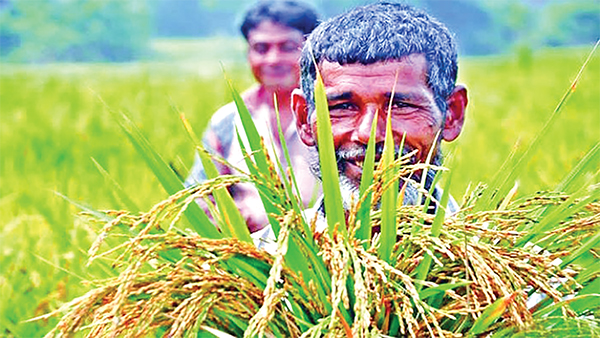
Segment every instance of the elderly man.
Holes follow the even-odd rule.
[[[425,162],[431,149],[435,155],[431,163],[437,164],[441,163],[440,140],[451,141],[457,138],[463,126],[465,110],[468,101],[466,87],[456,84],[457,72],[457,51],[452,35],[445,26],[424,12],[405,5],[393,3],[379,3],[355,9],[326,21],[314,30],[308,38],[303,49],[300,61],[302,90],[296,89],[292,95],[292,105],[300,138],[308,146],[317,148],[314,90],[316,77],[315,61],[323,80],[329,107],[333,137],[342,188],[346,193],[341,194],[347,199],[358,190],[362,173],[362,166],[372,123],[377,123],[376,141],[379,153],[383,147],[386,119],[390,107],[392,132],[395,144],[399,144],[406,133],[404,154],[416,150],[413,162]],[[405,204],[418,204],[416,189],[410,185],[406,189],[404,200]],[[317,175],[321,175],[318,161],[310,165]],[[318,214],[324,216],[324,206],[322,202],[318,207]],[[431,187],[433,175],[428,175],[426,188]],[[433,194],[439,196],[438,190]]]
[[[305,38],[318,24],[318,17],[315,11],[305,4],[294,1],[263,1],[251,7],[247,12],[241,26],[241,31],[248,44],[247,58],[254,76],[259,83],[242,93],[242,97],[262,137],[268,142],[273,144],[277,154],[282,164],[286,164],[279,140],[274,101],[274,94],[277,98],[282,128],[290,153],[291,159],[297,178],[302,184],[301,191],[304,201],[308,202],[318,184],[310,172],[306,158],[309,156],[307,149],[298,138],[290,106],[291,91],[299,85],[299,70],[298,61]],[[204,135],[203,142],[209,151],[224,158],[233,165],[240,168],[245,168],[243,156],[235,135],[235,128],[242,130],[236,107],[233,102],[219,109],[213,116]],[[266,215],[257,191],[250,184],[237,184],[230,189],[231,194],[245,219],[251,233],[261,229],[268,223]],[[184,185],[191,186],[207,179],[200,159],[196,155],[196,161]],[[221,165],[219,169],[221,174],[232,174],[232,169]]]

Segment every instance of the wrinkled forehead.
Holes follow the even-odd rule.
[[[391,75],[400,79],[405,78],[417,78],[422,80],[426,80],[427,74],[427,61],[424,55],[420,53],[416,53],[397,58],[393,58],[366,64],[358,62],[342,64],[336,61],[330,61],[326,59],[321,60],[318,67],[321,74],[325,79],[324,72],[331,76],[334,75],[344,74],[351,77],[354,76],[365,78],[370,78],[374,79],[388,77]]]

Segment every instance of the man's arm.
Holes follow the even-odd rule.
[[[235,137],[237,109],[234,103],[230,103],[218,110],[213,116],[204,134],[203,141],[204,147],[213,154],[222,157],[229,162],[242,168],[245,166],[240,148]],[[240,183],[229,187],[229,191],[246,222],[250,231],[254,232],[263,228],[268,222],[268,220],[258,192],[252,184],[248,183]],[[202,163],[198,154],[196,154],[194,164],[190,173],[184,184],[188,187],[201,183],[207,179]],[[219,175],[235,173],[232,169],[219,163],[216,164]],[[205,208],[204,202],[199,201],[202,207]]]

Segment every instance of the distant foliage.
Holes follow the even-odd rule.
[[[147,57],[150,38],[196,38],[218,36],[240,36],[239,25],[244,12],[254,1],[242,0],[132,0],[128,1],[114,0],[0,0],[0,60],[16,62],[95,61],[132,61]],[[449,27],[456,35],[461,55],[487,55],[550,46],[590,45],[600,38],[600,0],[507,0],[499,1],[477,0],[403,0],[408,3],[428,11]],[[371,0],[303,0],[314,5],[323,19],[329,18],[353,7],[375,1]]]
[[[492,54],[502,52],[510,42],[510,37],[503,26],[507,24],[484,4],[472,1],[464,0],[457,0],[450,2],[445,2],[437,0],[425,0],[422,5],[429,12],[449,27],[451,31],[455,33],[461,54],[476,55],[481,55]]]
[[[456,34],[461,55],[485,55],[501,53],[527,46],[535,48],[546,46],[566,46],[592,44],[600,38],[600,2],[587,0],[552,0],[544,1],[522,0],[490,1],[480,0],[412,0],[416,5],[424,8],[444,23]]]
[[[62,61],[85,62],[107,61],[118,62],[135,60],[143,56],[148,45],[149,37],[149,18],[145,0],[124,1],[76,0],[63,1],[51,0],[49,1],[0,1],[0,56],[3,60],[25,62],[51,62]]]
[[[583,2],[565,3],[548,8],[543,16],[542,29],[547,33],[544,37],[544,44],[552,46],[564,46],[568,45],[589,43],[600,39],[600,2],[596,1]]]

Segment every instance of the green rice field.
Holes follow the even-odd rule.
[[[181,123],[178,113],[184,113],[197,133],[201,133],[212,113],[231,99],[219,61],[239,90],[252,84],[251,74],[239,54],[229,55],[225,50],[198,58],[176,57],[204,48],[192,43],[181,43],[176,55],[169,54],[164,43],[154,47],[163,52],[156,62],[132,64],[110,64],[0,65],[0,300],[0,336],[40,337],[57,323],[57,319],[23,322],[58,308],[63,303],[83,294],[93,280],[113,275],[110,263],[86,265],[87,251],[101,225],[93,227],[76,217],[81,207],[145,211],[168,195],[130,143],[112,116],[111,111],[122,111],[129,115],[164,159],[184,176],[192,163],[194,148]],[[459,202],[469,185],[490,181],[513,149],[526,147],[541,130],[563,95],[568,91],[591,47],[511,53],[501,56],[460,59],[459,81],[468,85],[470,101],[463,133],[457,140],[444,148],[450,160],[448,165],[454,172],[451,192]],[[600,139],[600,57],[597,52],[589,63],[573,93],[526,166],[525,174],[518,178],[520,195],[552,189]],[[597,172],[580,177],[598,182]],[[114,193],[120,189],[126,194]]]

